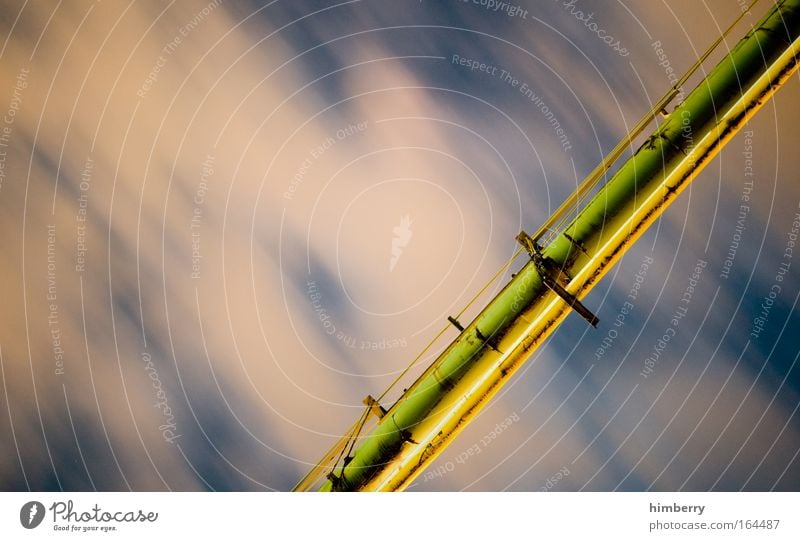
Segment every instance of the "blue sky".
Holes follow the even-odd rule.
[[[3,314],[0,336],[3,387],[0,487],[6,490],[288,490],[360,414],[364,395],[377,396],[513,253],[518,230],[534,231],[671,84],[669,68],[680,75],[740,12],[736,2],[521,2],[496,9],[471,1],[330,2],[72,3],[55,8],[8,1],[3,11],[0,109],[8,136],[0,195]],[[411,490],[789,490],[798,488],[800,447],[797,298],[800,293],[797,254],[787,257],[800,198],[798,79],[796,75],[731,142],[584,301],[602,320],[596,331],[573,314],[504,390],[444,453]],[[704,264],[687,313],[647,378],[641,374],[700,261]],[[691,88],[767,8],[758,5],[687,87]],[[620,327],[613,326],[638,279],[641,286]],[[453,328],[421,361],[419,371],[455,336]],[[506,419],[513,421],[487,445],[480,443]],[[753,338],[754,322],[770,301],[765,322]]]

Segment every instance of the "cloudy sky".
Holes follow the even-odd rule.
[[[671,85],[670,70],[680,75],[740,13],[740,3],[723,0],[697,2],[556,0],[505,4],[460,0],[209,2],[36,2],[9,0],[0,15],[0,274],[1,322],[0,488],[7,490],[289,490],[360,414],[364,395],[377,396],[511,256],[519,229],[534,230]],[[800,342],[798,255],[791,249],[800,221],[800,152],[800,82],[796,75],[726,148],[584,301],[602,320],[596,331],[573,314],[411,490],[788,490],[800,488]],[[698,265],[702,268],[685,318],[655,364],[643,373]],[[711,58],[711,67],[767,10],[763,0]],[[422,359],[406,385],[456,336],[453,328]],[[473,315],[524,261],[518,260],[465,317]],[[621,312],[634,285],[640,285],[630,313]]]

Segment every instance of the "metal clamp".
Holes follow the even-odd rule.
[[[543,255],[539,246],[524,230],[517,235],[516,240],[525,248],[535,265],[545,286],[551,290],[564,300],[563,301],[595,328],[600,320],[572,294],[567,291],[559,282],[559,279],[564,280],[566,285],[565,275],[554,261],[548,257]]]

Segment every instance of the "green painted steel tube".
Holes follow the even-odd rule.
[[[585,293],[682,191],[719,150],[797,68],[800,45],[800,0],[785,0],[778,3],[715,68],[621,168],[543,252],[571,276],[567,289],[576,296]],[[346,465],[338,467],[319,490],[397,490],[406,487],[444,448],[501,387],[570,311],[564,302],[545,287],[535,265],[529,261],[461,334],[365,437]]]

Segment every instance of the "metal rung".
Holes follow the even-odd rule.
[[[464,332],[464,328],[462,324],[456,319],[451,316],[448,316],[448,322],[449,322],[455,326],[460,332]]]

